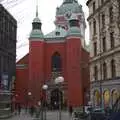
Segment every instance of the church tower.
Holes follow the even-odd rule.
[[[41,88],[42,84],[43,86],[44,78],[44,43],[45,45],[44,40],[44,36],[42,32],[41,27],[42,24],[38,16],[38,6],[37,4],[36,11],[36,17],[34,19],[32,23],[32,30],[30,34],[29,41],[29,86],[28,84],[29,91],[27,92],[31,92],[32,96],[33,97],[35,101],[33,102],[36,102],[40,100]]]
[[[76,14],[77,19],[78,17],[79,25],[79,32],[81,32],[81,44],[84,49],[86,45],[85,44],[85,32],[86,26],[84,13],[82,9],[82,5],[78,3],[78,0],[64,0],[61,6],[59,8],[58,6],[56,12],[56,16],[55,25],[58,27],[65,28],[63,29],[68,30],[69,25],[68,22],[72,14]]]
[[[79,25],[79,20],[76,15],[77,14],[72,14],[72,15],[69,20],[68,23],[69,21],[69,26],[67,34],[66,47],[66,60],[67,66],[66,64],[67,75],[68,85],[68,89],[69,93],[68,91],[69,104],[75,107],[74,103],[76,103],[77,107],[78,105],[82,105],[83,101],[82,102],[82,97],[80,96],[84,96],[82,94],[82,84],[81,73],[80,69],[81,69],[80,63],[81,59],[81,53],[82,49],[80,48],[82,48],[81,43],[81,38],[80,40],[81,35]],[[73,95],[76,94],[77,94],[76,99],[73,99]],[[74,74],[74,78],[73,76]]]

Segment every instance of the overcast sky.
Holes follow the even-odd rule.
[[[9,3],[16,0],[5,0],[5,2],[3,3],[6,8],[7,8],[17,21],[18,22],[17,37],[17,59],[19,59],[24,56],[24,55],[28,53],[28,39],[31,29],[32,24],[31,26],[32,21],[35,17],[36,7],[36,0],[17,0],[19,1],[15,3],[15,6],[13,3]],[[56,12],[56,8],[60,6],[62,4],[63,0],[38,0],[39,6],[39,18],[41,19],[42,25],[42,30],[45,35],[53,30],[54,30],[55,26],[54,24]],[[86,5],[86,1],[88,0],[78,0],[79,3],[83,6],[83,10],[85,14],[85,18],[87,19],[88,15],[88,9]],[[88,45],[89,39],[88,28],[88,24],[87,22],[86,37],[86,41]]]

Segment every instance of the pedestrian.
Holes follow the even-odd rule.
[[[69,106],[69,112],[70,116],[72,116],[73,110],[72,106]]]
[[[33,116],[34,112],[34,106],[31,106],[30,111],[31,116]]]
[[[20,116],[21,110],[21,106],[19,102],[18,107],[18,113]]]

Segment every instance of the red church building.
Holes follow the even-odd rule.
[[[36,104],[40,101],[46,99],[46,103],[51,107],[57,107],[60,99],[62,106],[68,106],[70,105],[74,107],[82,106],[82,105],[88,103],[86,95],[88,94],[89,90],[89,64],[88,66],[89,58],[89,54],[86,48],[85,41],[85,27],[86,27],[85,23],[84,12],[82,11],[82,7],[77,0],[64,0],[61,6],[57,9],[56,14],[56,18],[55,23],[56,29],[50,33],[46,35],[43,34],[41,28],[42,23],[38,17],[38,12],[36,12],[36,16],[32,23],[32,30],[30,34],[29,41],[29,53],[17,62],[16,69],[16,82],[15,93],[16,101],[25,104]],[[58,87],[55,83],[55,79],[60,76],[64,77],[64,81],[61,85],[59,90]],[[48,88],[46,91],[46,95],[42,88],[44,84],[48,84]]]

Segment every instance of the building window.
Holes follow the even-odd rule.
[[[107,67],[105,61],[103,64],[103,79],[106,80],[107,76]]]
[[[102,40],[103,46],[103,52],[107,51],[106,50],[106,38],[104,36]]]
[[[102,28],[106,27],[105,26],[105,14],[102,14]]]
[[[115,61],[113,60],[111,60],[111,76],[112,78],[116,77],[116,72]]]
[[[94,18],[93,25],[93,33],[95,36],[96,32],[96,20]]]
[[[109,10],[109,15],[110,23],[113,23],[113,7],[110,7]]]
[[[59,53],[57,52],[55,52],[52,57],[52,61],[51,66],[52,64],[51,68],[52,66],[52,71],[60,72],[61,70],[62,65],[61,61],[61,57]]]
[[[118,4],[118,15],[119,13],[118,17],[120,17],[120,0],[117,0]]]
[[[96,65],[94,68],[94,76],[95,80],[98,80],[98,70]]]
[[[114,48],[115,44],[114,36],[114,32],[110,33],[110,36],[111,48]]]
[[[56,31],[55,34],[57,36],[61,35],[60,34],[60,32]]]
[[[101,6],[104,2],[104,0],[101,0]]]
[[[95,6],[95,2],[93,2],[93,12],[95,12],[96,7]]]
[[[97,42],[94,42],[93,47],[94,45],[94,56],[98,55],[97,54]]]

